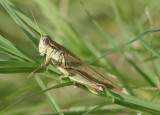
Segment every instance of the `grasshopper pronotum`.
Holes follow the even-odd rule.
[[[32,10],[31,11],[32,15],[39,31],[41,35],[40,37],[39,48],[39,52],[41,56],[44,56],[46,53],[46,59],[45,64],[34,70],[28,77],[28,78],[32,75],[38,70],[43,67],[45,67],[49,65],[50,61],[64,74],[64,76],[60,76],[60,79],[67,78],[76,83],[78,83],[83,85],[87,87],[92,93],[96,94],[100,93],[106,89],[107,88],[112,91],[116,93],[120,93],[121,92],[123,88],[119,85],[118,81],[109,74],[105,77],[89,66],[85,66],[77,70],[74,69],[83,66],[85,63],[72,53],[62,46],[55,42],[51,40],[52,39],[48,36],[42,36],[42,35],[39,28],[34,16]]]

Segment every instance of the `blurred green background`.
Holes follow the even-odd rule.
[[[160,26],[160,14],[159,16],[160,8],[159,6],[160,2],[159,0],[94,0],[82,0],[84,5],[83,7],[79,1],[75,0],[49,0],[50,5],[55,6],[56,12],[51,9],[51,12],[47,12],[47,9],[43,9],[43,5],[37,0],[10,0],[18,9],[22,11],[24,15],[30,18],[32,22],[32,26],[36,29],[29,7],[32,7],[39,26],[45,35],[49,35],[57,42],[76,54],[80,58],[87,62],[98,57],[107,51],[128,41],[136,35],[152,29],[158,29]],[[109,72],[117,76],[124,87],[127,86],[133,92],[135,96],[156,103],[160,103],[160,96],[156,90],[159,85],[160,73],[159,60],[151,50],[144,46],[143,42],[136,41],[135,43],[129,44],[119,52],[114,52],[106,57],[110,61],[105,61],[105,59],[99,60],[92,64],[94,66],[103,71]],[[0,111],[15,103],[19,100],[39,90],[40,88],[34,78],[28,79],[27,78],[28,73],[10,73],[4,74],[1,71],[0,78]],[[89,110],[97,105],[104,103],[104,99],[73,86],[70,86],[50,91],[52,96],[60,107],[63,112],[71,112],[80,111],[84,112]],[[21,49],[33,57],[34,52],[38,50],[31,40],[26,35],[15,22],[5,9],[0,4],[0,34]],[[42,95],[35,96],[15,106],[6,113],[6,115],[19,115],[21,114],[26,115],[31,114],[35,115],[40,114],[51,114],[55,112],[48,99],[43,93]],[[130,115],[138,113],[137,111],[117,105],[105,106],[96,113],[100,115],[102,114],[121,115],[123,114]],[[160,48],[159,37],[160,37],[159,33],[156,33],[145,36],[143,40],[152,48],[158,52]],[[60,83],[58,80],[54,81],[50,78],[41,75],[44,83],[49,87]],[[0,61],[6,61],[14,58],[1,53],[0,56]],[[40,64],[44,64],[44,59],[37,55]],[[92,17],[91,19],[83,8],[84,6]],[[75,31],[69,30],[70,26]],[[97,22],[101,28],[97,28]],[[67,24],[63,23],[64,19]],[[4,67],[0,65],[0,69]],[[79,40],[76,38],[82,38]]]

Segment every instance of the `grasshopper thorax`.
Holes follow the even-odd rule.
[[[51,40],[49,36],[44,36],[40,38],[39,47],[39,52],[42,57],[44,54],[46,54],[47,50],[47,49],[49,46]]]

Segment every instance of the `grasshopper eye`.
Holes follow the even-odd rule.
[[[50,44],[49,43],[49,39],[48,38],[44,38],[43,40],[43,44],[46,45]]]

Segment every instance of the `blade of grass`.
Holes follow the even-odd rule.
[[[39,95],[44,93],[45,92],[46,92],[52,89],[55,89],[67,86],[73,85],[73,82],[68,82],[66,83],[58,84],[58,85],[51,87],[47,89],[43,90],[40,91],[30,95],[22,99],[11,105],[4,109],[0,112],[2,114],[6,112],[17,105],[26,100],[31,98],[31,97]]]
[[[21,89],[21,90],[14,93],[0,100],[0,104],[5,104],[7,102],[12,101],[18,97],[19,97],[28,93],[29,92],[30,92],[40,87],[35,83],[33,84],[31,84],[25,88]]]
[[[0,73],[6,74],[13,73],[28,73],[32,72],[35,68],[36,67],[3,67],[5,68],[0,68]],[[47,68],[43,68],[35,72],[37,73],[41,73],[47,70],[45,69]]]
[[[108,105],[113,104],[113,102],[112,101],[108,101],[108,102],[101,104],[94,108],[82,114],[82,115],[86,115],[102,107]]]
[[[98,57],[102,55],[103,54],[101,50],[99,48],[95,47],[97,45],[95,45],[91,42],[87,42],[87,46],[88,46],[92,53],[94,53],[96,57]],[[105,57],[100,61],[104,64],[108,66],[106,68],[111,71],[116,71],[115,67],[114,67],[108,58]]]
[[[117,99],[115,100],[115,104],[121,105],[127,107],[137,110],[138,110],[150,113],[159,115],[160,113],[160,108],[159,110],[160,106],[160,105],[155,103],[149,102],[151,101],[146,101],[142,99],[140,99],[130,96],[122,94],[121,96],[125,99],[122,101]]]
[[[107,94],[107,95],[112,97],[114,101],[114,103],[122,106],[131,108],[136,110],[140,110],[141,111],[150,113],[158,115],[159,113],[160,115],[160,111],[159,107],[160,109],[160,104],[149,102],[151,101],[148,101],[141,99],[138,98],[130,95],[122,94],[119,95],[112,92],[108,90],[106,90]],[[106,98],[106,95],[103,94],[99,96],[102,96],[100,97]]]
[[[13,61],[0,61],[0,66],[3,67],[35,67],[35,68],[39,66],[39,64],[32,62],[23,62],[15,60],[11,60]]]
[[[125,109],[127,108],[117,105],[106,105],[105,107],[105,103],[103,107],[102,107],[98,110],[91,111],[90,114],[99,114],[97,115],[102,114],[106,114],[106,113],[110,114],[109,113],[113,114],[116,113],[114,114],[119,113],[121,112],[118,111],[122,111],[119,109]],[[83,115],[83,113],[86,113],[84,112],[89,111],[93,109],[94,108],[98,107],[98,105],[93,105],[95,106],[90,106],[89,108],[83,107],[71,107],[73,108],[69,109],[69,112],[64,112],[65,115]],[[54,114],[48,114],[51,115],[56,115]],[[120,113],[122,114],[122,112]]]
[[[47,96],[55,110],[58,115],[64,115],[61,110],[57,103],[56,103],[50,93],[48,91],[46,92],[45,93],[46,97]],[[42,89],[42,90],[46,90],[47,89],[43,82],[42,81],[39,76],[36,75],[35,78],[37,82],[40,86]]]
[[[106,115],[106,113],[109,114],[114,114],[119,113],[114,111],[108,110],[97,110],[95,111],[90,113],[89,115],[98,115],[96,114],[101,115]],[[86,111],[77,111],[79,112],[73,111],[75,112],[64,112],[65,115],[81,115]],[[42,114],[45,115],[58,115],[56,114]],[[122,111],[121,113],[123,113]],[[126,115],[126,112],[125,113]],[[128,114],[129,114],[129,113],[128,112]],[[131,115],[131,114],[130,113],[130,115]]]
[[[5,47],[2,47],[5,49],[3,50],[9,51],[7,52],[13,53],[13,54],[18,56],[29,61],[34,62],[33,58],[29,58],[28,56],[29,55],[24,52],[22,54],[22,51],[21,53],[19,49],[8,40],[4,38],[1,36],[0,37],[0,44]],[[27,55],[27,56],[26,57],[26,55]]]
[[[0,53],[3,54],[7,55],[14,58],[15,59],[19,60],[20,61],[25,62],[25,60],[20,57],[17,56],[11,53],[6,50],[4,50],[4,47],[0,46]]]

